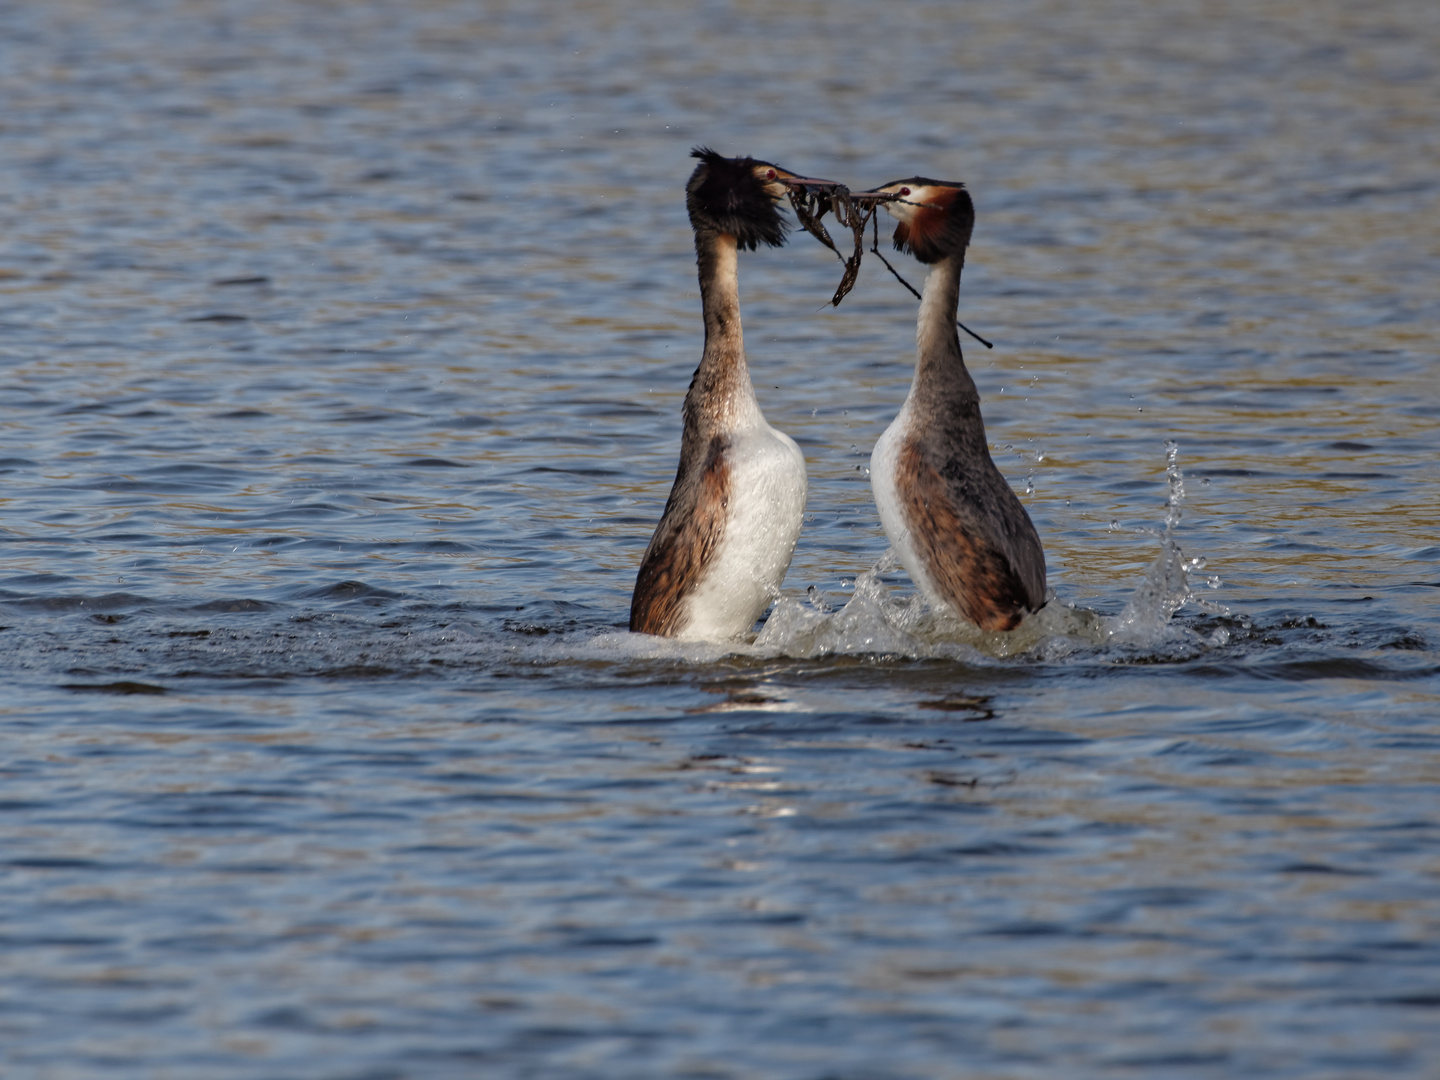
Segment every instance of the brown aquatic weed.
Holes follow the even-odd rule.
[[[792,189],[789,193],[790,202],[802,227],[825,246],[836,253],[844,265],[844,271],[830,303],[837,307],[854,286],[863,256],[864,232],[878,210],[879,204],[890,196],[854,196],[846,187],[839,186],[821,191],[806,188]],[[833,214],[837,223],[849,229],[854,237],[854,249],[848,260],[839,250],[821,220],[827,212]]]
[[[900,196],[881,192],[856,195],[841,184],[821,190],[801,186],[792,187],[788,194],[791,205],[802,228],[835,253],[844,265],[842,277],[830,301],[836,307],[853,288],[857,279],[864,251],[864,235],[867,227],[872,227],[872,241],[870,249],[898,281],[918,299],[922,296],[888,261],[878,248],[878,212],[882,203],[900,198]],[[826,213],[833,214],[837,223],[851,230],[854,242],[853,252],[848,259],[841,253],[822,221]],[[974,339],[990,349],[994,345],[957,320],[957,325]]]

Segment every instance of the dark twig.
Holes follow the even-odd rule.
[[[922,299],[922,295],[891,265],[878,248],[878,217],[877,215],[873,236],[871,250],[895,277],[903,285],[918,299]],[[993,349],[993,344],[968,328],[964,323],[957,320],[957,326],[978,342],[989,348]]]
[[[982,344],[987,348],[993,349],[995,345],[968,328],[965,324],[957,319],[956,324],[976,341]]]
[[[922,295],[893,267],[879,250],[878,245],[878,215],[874,215],[875,224],[873,234],[871,251],[877,256],[897,280],[909,290],[916,299],[922,299]]]

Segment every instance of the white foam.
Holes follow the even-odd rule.
[[[1108,638],[1119,643],[1144,646],[1161,644],[1176,637],[1172,616],[1189,601],[1216,614],[1229,614],[1225,607],[1200,600],[1192,588],[1192,579],[1197,577],[1212,589],[1220,585],[1218,577],[1194,573],[1206,565],[1203,557],[1187,561],[1175,537],[1181,517],[1185,493],[1183,473],[1178,465],[1178,446],[1174,441],[1166,440],[1167,478],[1170,491],[1163,530],[1157,534],[1161,547],[1160,553],[1148,568],[1122,612],[1107,622]],[[1221,628],[1211,644],[1222,645],[1229,634]]]

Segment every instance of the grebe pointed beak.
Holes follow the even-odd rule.
[[[885,190],[881,188],[862,191],[851,192],[850,199],[873,204],[881,204],[898,200],[903,197],[895,192]]]
[[[826,179],[805,177],[789,176],[782,175],[775,178],[780,182],[793,187],[814,187],[834,189],[844,187],[838,182]]]

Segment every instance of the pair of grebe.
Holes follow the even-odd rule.
[[[838,188],[835,182],[798,176],[771,163],[696,149],[699,164],[687,185],[687,206],[695,237],[705,335],[703,356],[685,398],[680,466],[664,512],[642,560],[631,607],[631,631],[688,639],[731,639],[749,630],[778,593],[801,529],[807,487],[803,456],[792,439],[767,424],[757,403],[744,355],[738,300],[737,251],[784,244],[786,225],[777,204],[792,188]],[[964,364],[956,326],[960,277],[974,222],[973,202],[963,185],[915,177],[854,195],[881,202],[897,220],[894,245],[930,266],[918,315],[916,374],[903,408],[876,444],[871,459],[871,482],[882,523],[898,558],[932,606],[958,614],[986,630],[1011,630],[1045,602],[1044,550],[1029,516],[989,455],[977,389]]]

